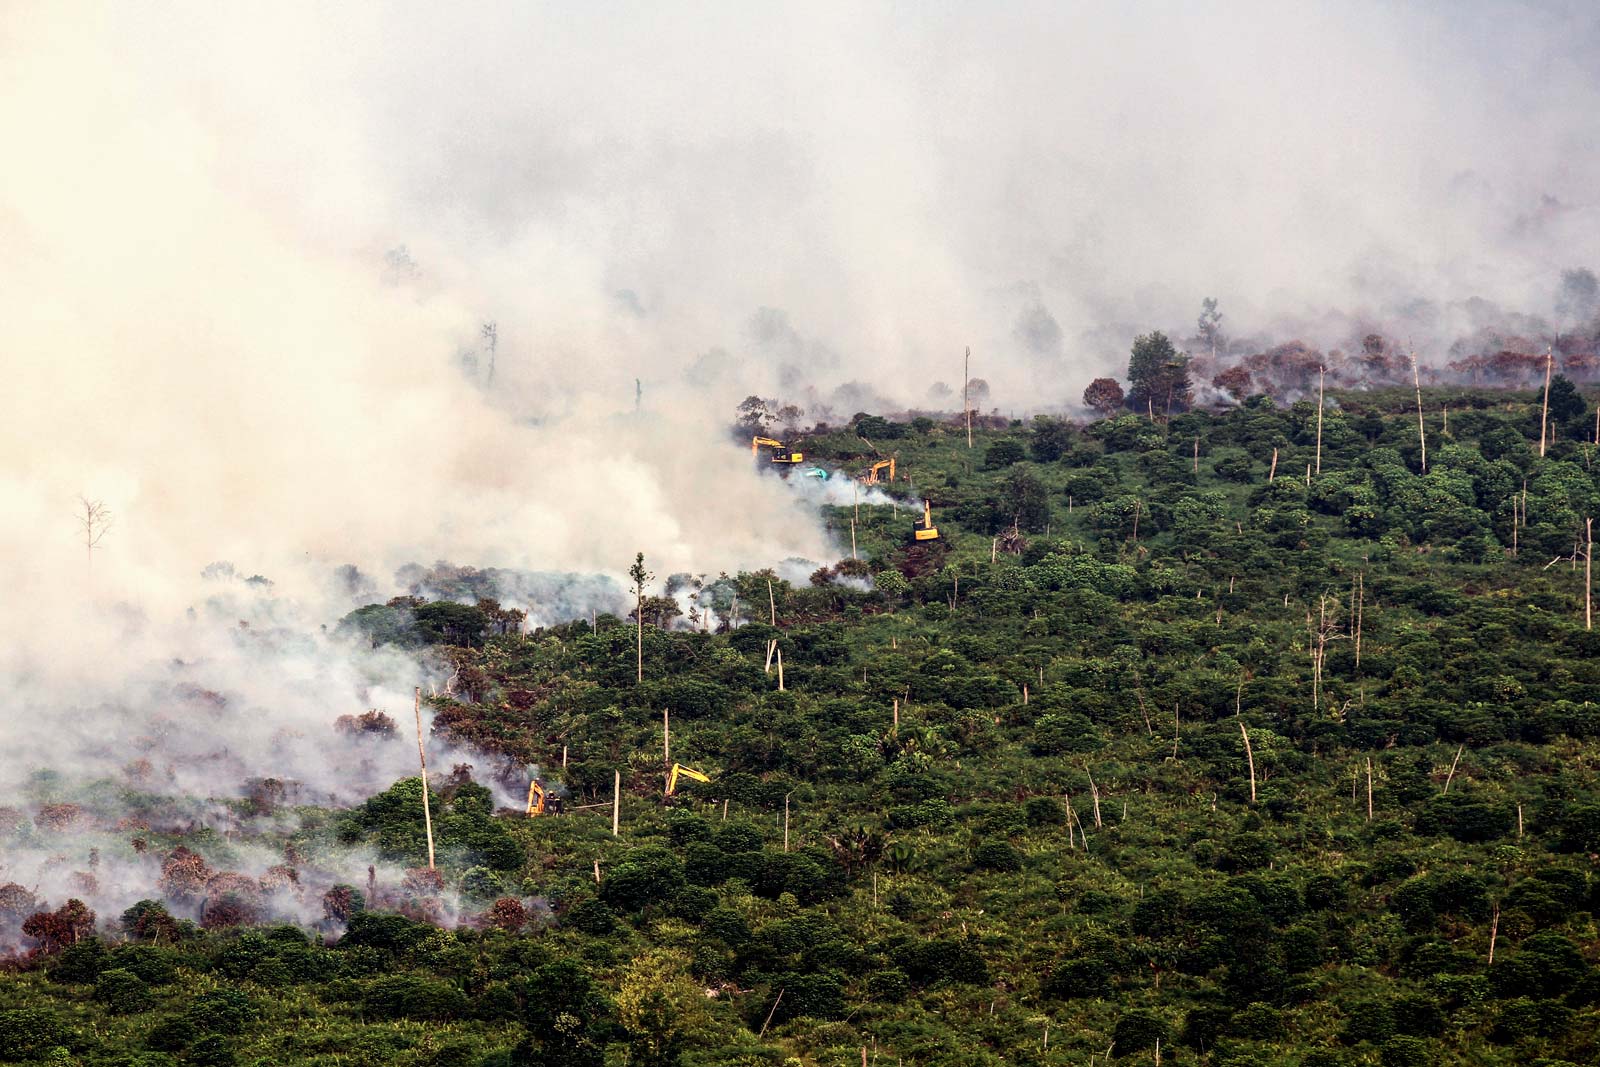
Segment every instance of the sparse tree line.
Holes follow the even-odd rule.
[[[428,872],[416,777],[345,813],[304,807],[276,878],[238,875],[218,840],[137,833],[166,873],[150,900],[118,917],[0,887],[1,917],[37,951],[0,1008],[6,1055],[98,1062],[331,1062],[354,1051],[395,1063],[853,1063],[1054,1064],[1154,1062],[1169,1064],[1573,1064],[1593,1061],[1600,999],[1592,932],[1600,890],[1589,856],[1600,852],[1600,643],[1585,622],[1586,522],[1600,504],[1595,446],[1571,430],[1594,416],[1581,390],[1552,386],[1552,400],[1459,390],[1424,392],[1425,474],[1411,388],[1278,404],[1260,395],[1226,411],[1125,412],[1084,426],[1058,419],[966,425],[884,419],[871,438],[934,503],[944,535],[938,553],[908,542],[906,515],[886,506],[826,509],[836,533],[856,526],[859,553],[794,584],[771,572],[653,577],[646,544],[616,610],[542,629],[497,614],[468,570],[433,579],[465,601],[409,599],[360,608],[345,623],[370,640],[427,649],[454,666],[455,686],[432,697],[437,734],[484,752],[480,767],[431,776],[439,868]],[[16,809],[0,827],[40,841],[90,821],[108,860],[132,847],[102,792]],[[406,878],[307,890],[309,919],[285,929],[276,906],[344,850],[367,849]],[[568,812],[531,819],[494,806],[474,777],[537,763]],[[331,728],[367,746],[412,743],[388,716],[354,709]],[[806,452],[843,466],[871,451],[844,428],[808,437]],[[663,711],[671,715],[671,757],[710,774],[664,803]],[[262,783],[249,804],[287,803]]]

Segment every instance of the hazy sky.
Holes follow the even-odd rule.
[[[637,546],[673,567],[719,568],[829,552],[813,522],[719,435],[733,404],[750,392],[820,398],[853,380],[898,403],[919,404],[936,378],[958,383],[963,345],[1004,411],[1072,404],[1090,376],[1122,367],[1134,331],[1188,331],[1202,296],[1219,296],[1231,327],[1343,344],[1352,322],[1433,322],[1435,349],[1449,338],[1452,304],[1476,295],[1534,313],[1548,310],[1561,269],[1586,263],[1596,244],[1597,16],[1587,4],[662,4],[6,4],[0,5],[0,340],[15,414],[0,423],[0,497],[20,586],[41,590],[83,570],[69,519],[76,493],[105,499],[119,515],[101,582],[145,597],[221,556],[254,571],[349,559],[380,570],[407,559],[620,570]],[[457,367],[492,318],[500,332],[494,390]],[[644,418],[632,418],[635,377],[644,380]]]

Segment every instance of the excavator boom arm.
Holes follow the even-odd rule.
[[[666,792],[668,796],[674,795],[680,775],[703,783],[709,783],[711,780],[708,774],[675,762],[669,774]]]

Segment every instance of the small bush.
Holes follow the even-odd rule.
[[[148,1032],[145,1043],[149,1048],[164,1051],[180,1051],[190,1044],[198,1035],[198,1031],[193,1021],[186,1016],[172,1016],[161,1020]]]
[[[63,1021],[52,1010],[41,1008],[25,1008],[0,1012],[0,1053],[8,1059],[27,1059],[50,1048],[60,1045],[68,1040],[68,1031]]]
[[[237,990],[224,988],[205,993],[195,998],[186,1013],[188,1019],[200,1033],[235,1033],[258,1014],[258,1010],[252,998]]]
[[[237,1061],[234,1053],[224,1038],[219,1035],[212,1034],[200,1038],[193,1043],[187,1055],[187,1063],[201,1067],[232,1067]]]
[[[979,843],[972,851],[972,864],[978,869],[1002,872],[1016,872],[1022,869],[1023,854],[1005,840],[990,840]]]
[[[148,984],[131,971],[123,968],[111,968],[101,972],[96,979],[92,997],[113,1014],[134,1014],[148,1010],[151,1000]]]
[[[1169,1044],[1170,1034],[1166,1022],[1152,1012],[1137,1010],[1127,1012],[1120,1017],[1113,1031],[1114,1048],[1119,1057],[1153,1048],[1159,1039],[1163,1045]]]
[[[460,990],[449,984],[409,975],[396,975],[377,979],[364,990],[361,999],[361,1010],[366,1017],[380,1019],[418,1019],[447,1020],[464,1016],[467,1005],[466,997]]]
[[[154,986],[169,984],[177,978],[177,967],[166,951],[145,945],[129,945],[118,949],[110,958],[112,966],[130,971],[148,984]]]

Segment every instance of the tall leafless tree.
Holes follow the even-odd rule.
[[[113,524],[112,513],[101,500],[90,501],[87,497],[80,495],[79,499],[80,507],[78,521],[82,531],[88,562],[92,566],[93,552]]]
[[[644,591],[647,584],[654,576],[645,569],[643,552],[636,554],[636,560],[628,573],[633,582],[632,590],[636,601],[636,681],[642,684],[642,630],[644,614]]]
[[[497,323],[493,320],[483,324],[481,328],[481,335],[484,340],[488,356],[487,385],[492,387],[494,378],[498,339]]]

